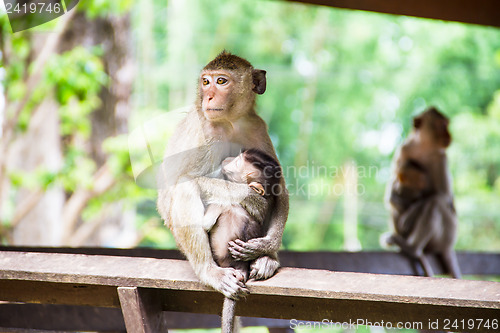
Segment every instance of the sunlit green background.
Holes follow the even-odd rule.
[[[393,152],[407,134],[413,116],[433,104],[451,118],[451,129],[454,141],[448,152],[460,223],[460,230],[457,248],[463,250],[500,251],[500,213],[498,209],[500,187],[500,30],[495,28],[297,4],[283,1],[210,1],[206,0],[146,1],[93,1],[78,4],[78,10],[89,23],[126,18],[125,39],[114,41],[129,50],[132,91],[125,100],[129,109],[125,128],[102,140],[103,155],[98,159],[86,145],[94,136],[96,120],[92,116],[95,109],[102,106],[102,87],[113,87],[108,65],[102,63],[110,49],[103,43],[82,43],[54,53],[43,67],[43,75],[18,118],[14,117],[15,104],[25,97],[33,60],[40,47],[34,44],[38,37],[54,35],[58,29],[57,21],[21,33],[11,34],[6,15],[2,16],[2,122],[15,121],[14,133],[5,150],[22,161],[6,167],[1,202],[2,239],[4,244],[49,245],[151,246],[163,248],[176,247],[172,237],[159,219],[155,209],[156,190],[137,187],[133,177],[152,163],[145,144],[150,144],[154,162],[158,162],[175,123],[174,110],[191,105],[195,98],[197,76],[202,67],[221,50],[226,49],[247,58],[257,67],[267,70],[268,90],[258,100],[259,114],[265,119],[285,172],[291,195],[291,209],[282,247],[292,250],[379,250],[379,236],[388,229],[388,216],[383,200]],[[23,151],[14,149],[16,141],[34,140],[29,130],[35,111],[50,98],[57,110],[60,160],[54,168],[46,159],[23,171]],[[40,241],[29,242],[26,237],[16,237],[15,228],[23,224],[14,217],[29,193],[58,190],[64,193],[57,216],[68,237],[47,236],[59,227],[36,228]],[[112,186],[86,200],[71,228],[66,227],[63,214],[73,195],[83,188],[92,192],[95,173],[104,163],[112,173]],[[121,226],[105,237],[91,237],[105,228],[108,213],[117,203],[128,221],[125,241],[116,241],[124,230]],[[92,220],[95,226],[78,242],[73,242],[71,234]]]
[[[155,0],[119,1],[91,0],[80,2],[65,30],[60,30],[64,17],[31,30],[12,34],[6,13],[0,14],[0,195],[0,237],[2,245],[98,246],[175,248],[175,242],[155,211],[156,189],[138,187],[134,178],[159,160],[181,112],[195,101],[197,75],[202,67],[224,48],[248,59],[255,67],[267,70],[268,86],[266,93],[258,98],[258,112],[269,126],[269,132],[283,166],[291,196],[290,213],[283,239],[283,249],[304,251],[325,250],[378,250],[380,235],[389,230],[388,215],[383,200],[393,152],[409,132],[412,117],[433,104],[450,117],[453,141],[448,153],[460,226],[457,250],[500,252],[500,29],[447,22],[304,5],[283,1],[261,0]],[[37,73],[36,60],[48,48],[50,53]],[[59,38],[55,48],[46,47],[53,36]]]
[[[498,210],[500,184],[500,30],[494,28],[303,5],[278,1],[172,1],[166,7],[162,2],[140,1],[133,5],[134,39],[138,67],[134,101],[136,118],[146,119],[159,110],[167,112],[190,103],[194,100],[196,78],[202,66],[224,48],[248,58],[256,67],[268,70],[268,91],[258,99],[259,113],[269,125],[269,131],[286,172],[291,196],[291,210],[283,241],[283,248],[297,250],[339,250],[356,247],[356,237],[361,249],[379,249],[379,234],[387,230],[388,215],[383,203],[385,185],[388,179],[392,154],[408,132],[412,116],[434,104],[451,118],[451,129],[454,141],[449,151],[450,165],[460,220],[459,249],[493,251],[500,250],[500,214]],[[359,196],[350,200],[343,194],[354,180],[358,182]],[[349,164],[354,162],[358,176],[351,180],[343,174]],[[358,223],[357,236],[344,231],[344,224]],[[354,203],[355,213],[347,212]]]

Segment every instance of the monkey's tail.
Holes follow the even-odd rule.
[[[232,299],[225,297],[223,304],[222,314],[221,333],[231,333],[239,331],[239,325],[235,317],[236,301]]]

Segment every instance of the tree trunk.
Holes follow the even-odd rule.
[[[109,16],[90,21],[81,13],[77,13],[72,19],[57,46],[57,52],[61,53],[80,45],[87,47],[101,45],[104,51],[102,59],[110,79],[107,87],[103,87],[100,93],[102,104],[91,115],[92,135],[84,148],[95,161],[98,169],[104,165],[108,157],[102,149],[102,143],[106,138],[128,132],[128,119],[131,109],[131,97],[133,78],[133,65],[130,47],[130,20],[128,14],[121,16]],[[84,224],[79,216],[67,234],[66,224],[71,223],[63,219],[65,209],[68,204],[71,193],[64,193],[62,189],[53,186],[47,191],[22,189],[18,194],[16,201],[17,210],[22,211],[22,207],[26,208],[14,229],[11,243],[18,245],[47,246],[70,245],[114,245],[124,247],[134,245],[133,212],[123,212],[122,203],[114,203],[104,209],[101,216]],[[8,168],[12,170],[21,170],[31,172],[40,166],[52,171],[58,171],[62,165],[62,146],[59,125],[58,104],[49,96],[34,110],[27,133],[15,141],[11,149]],[[35,55],[39,51],[37,45],[43,45],[45,36],[40,34],[33,37],[32,50]],[[110,178],[108,174],[102,181],[110,186]],[[112,243],[116,239],[122,243]]]

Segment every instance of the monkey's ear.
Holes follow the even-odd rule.
[[[266,72],[265,70],[253,69],[252,73],[253,85],[254,83],[253,91],[258,94],[262,94],[265,92],[266,88]]]
[[[251,188],[260,195],[263,196],[265,195],[265,191],[262,185],[263,184],[261,184],[257,182],[251,182],[249,185],[250,189]]]
[[[422,123],[422,118],[420,117],[415,117],[413,120],[413,125],[415,129],[417,129],[421,127]]]

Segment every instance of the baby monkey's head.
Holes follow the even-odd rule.
[[[282,175],[282,170],[277,160],[268,154],[258,149],[248,149],[239,154],[238,156],[226,158],[222,163],[222,172],[230,181],[249,184],[253,183],[257,183],[261,184],[266,195],[270,195],[274,192],[276,186],[279,186]]]

